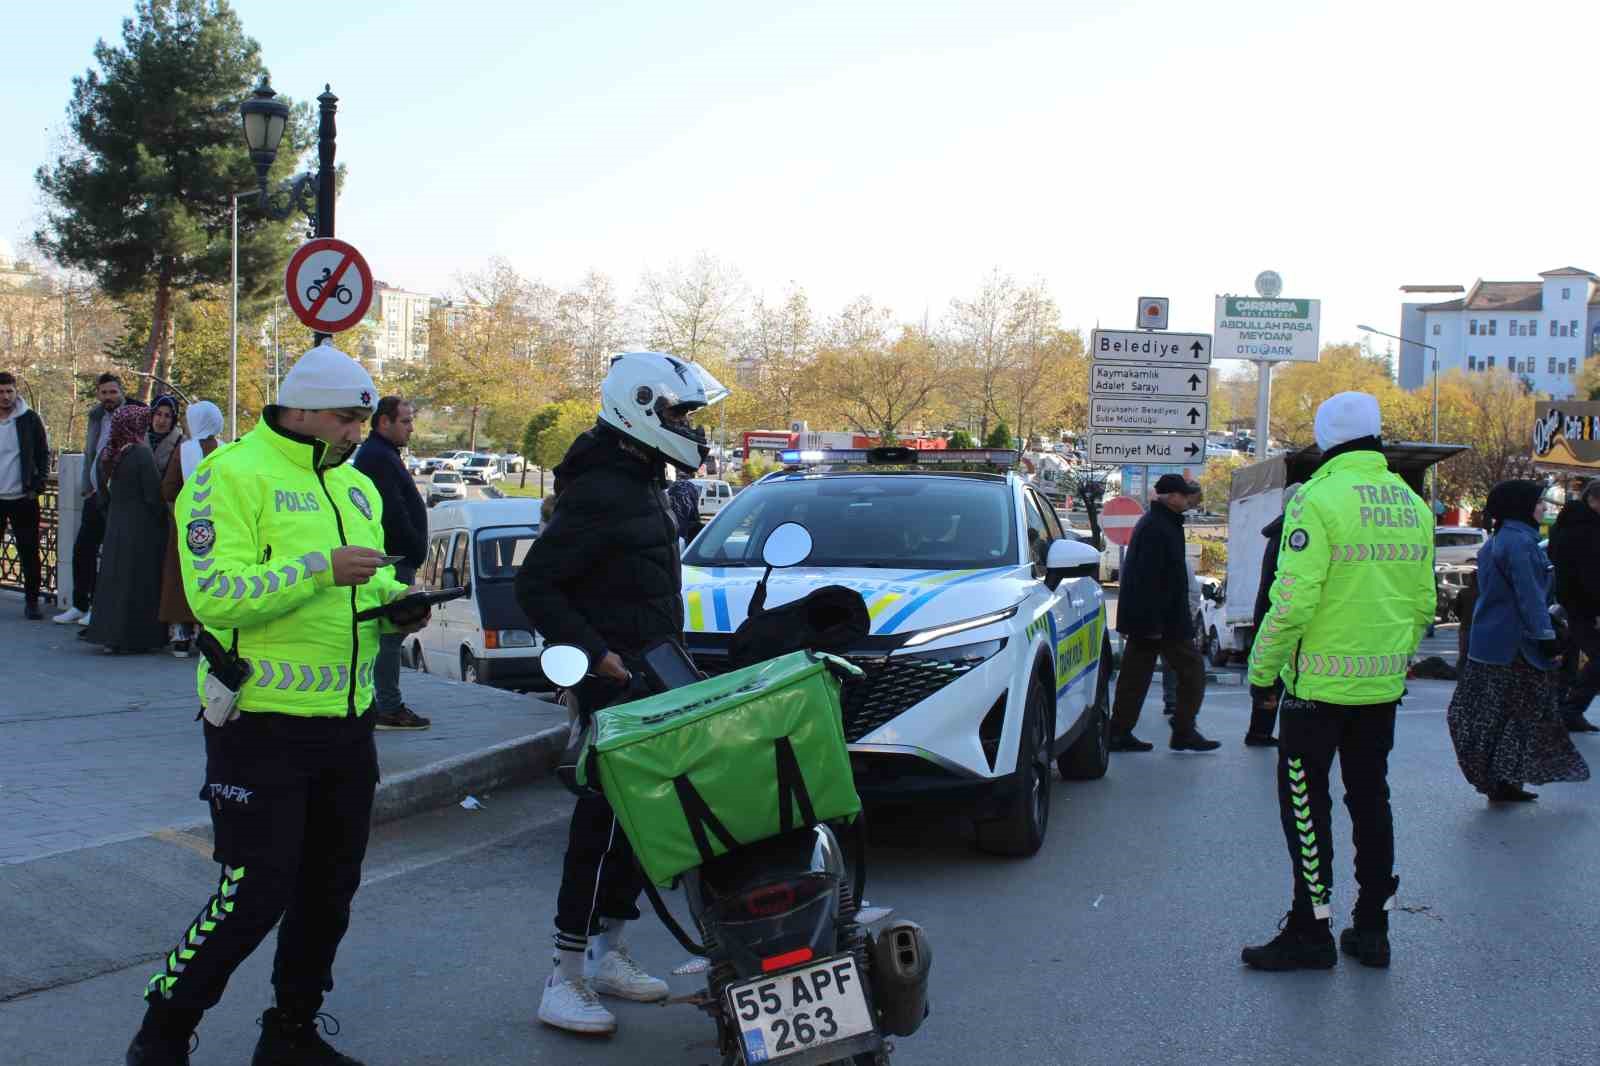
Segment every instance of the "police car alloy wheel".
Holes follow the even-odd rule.
[[[999,819],[976,821],[976,840],[981,851],[1015,857],[1033,856],[1043,844],[1047,832],[1054,769],[1050,739],[1053,729],[1044,685],[1036,678],[1030,683],[1016,771],[1016,781],[1012,796],[1003,805]]]

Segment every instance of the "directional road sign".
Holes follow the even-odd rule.
[[[1173,463],[1182,464],[1203,461],[1205,454],[1205,436],[1203,432],[1191,433],[1166,433],[1152,432],[1142,433],[1110,432],[1095,430],[1089,436],[1088,460],[1093,463]]]
[[[1123,398],[1178,399],[1205,400],[1209,393],[1209,375],[1206,368],[1194,368],[1183,366],[1147,366],[1138,364],[1094,363],[1091,368],[1090,395]]]
[[[1211,335],[1170,332],[1153,333],[1138,331],[1093,330],[1090,355],[1095,362],[1130,362],[1165,365],[1208,366],[1211,360]]]
[[[1096,429],[1153,430],[1184,430],[1204,432],[1208,424],[1208,403],[1201,401],[1192,402],[1160,400],[1095,398],[1091,400],[1090,427]]]
[[[301,246],[291,257],[286,270],[286,295],[289,306],[299,320],[313,331],[330,334],[345,331],[361,321],[371,304],[375,287],[370,269],[362,256],[351,244],[334,238],[317,238]]]
[[[1124,547],[1130,542],[1133,530],[1144,511],[1138,500],[1130,496],[1117,496],[1107,502],[1100,517],[1100,524],[1107,540]]]

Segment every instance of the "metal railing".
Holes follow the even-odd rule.
[[[54,603],[57,598],[58,549],[58,483],[53,475],[48,479],[44,493],[40,496],[39,537],[41,561],[41,598]],[[23,575],[12,532],[8,525],[3,538],[0,542],[0,588],[24,591]]]

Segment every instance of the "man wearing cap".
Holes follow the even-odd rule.
[[[1249,670],[1251,689],[1272,703],[1271,685],[1282,681],[1278,783],[1280,813],[1292,865],[1293,904],[1277,938],[1242,950],[1243,963],[1262,970],[1333,967],[1340,948],[1369,967],[1389,965],[1388,918],[1398,884],[1386,767],[1408,663],[1434,614],[1433,518],[1426,504],[1389,467],[1382,452],[1380,410],[1372,395],[1348,391],[1329,398],[1317,410],[1313,430],[1324,461],[1287,504],[1276,576],[1269,593],[1271,605],[1252,647]],[[1330,766],[1338,754],[1352,826],[1358,892],[1352,927],[1343,931],[1337,950],[1329,928],[1332,876]]]
[[[1183,515],[1199,497],[1201,487],[1175,474],[1164,475],[1156,482],[1154,500],[1134,528],[1123,559],[1117,606],[1117,630],[1124,638],[1122,663],[1117,679],[1110,746],[1112,751],[1149,751],[1154,746],[1133,736],[1158,657],[1177,673],[1177,702],[1172,716],[1170,746],[1173,750],[1212,751],[1220,745],[1198,733],[1195,723],[1204,690],[1204,667],[1194,641],[1193,618],[1188,606],[1188,572],[1185,559]]]
[[[376,389],[361,365],[325,343],[304,354],[283,378],[279,400],[243,440],[213,453],[198,466],[175,503],[182,584],[193,613],[222,648],[224,665],[249,667],[231,710],[210,654],[198,668],[207,767],[199,798],[208,805],[221,875],[217,887],[145,988],[146,1016],[126,1055],[127,1066],[183,1066],[201,1013],[216,1004],[231,974],[281,920],[272,977],[277,1004],[264,1012],[252,1066],[360,1066],[321,1039],[316,1020],[360,879],[379,768],[373,738],[373,665],[383,629],[420,629],[428,614],[416,613],[396,624],[355,618],[407,592],[390,567],[380,565],[384,540],[381,498],[370,480],[346,462],[375,406]]]

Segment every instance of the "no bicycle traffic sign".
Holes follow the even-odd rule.
[[[299,320],[313,331],[332,334],[344,331],[361,321],[373,299],[374,284],[369,266],[354,246],[334,238],[317,238],[301,246],[292,256],[286,270],[286,295],[289,306]]]

